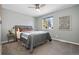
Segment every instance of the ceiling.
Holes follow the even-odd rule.
[[[76,4],[47,4],[43,7],[40,8],[40,12],[38,12],[34,9],[33,8],[29,8],[27,7],[34,6],[33,4],[3,4],[2,7],[7,9],[21,13],[27,15],[35,17],[38,17],[46,14],[60,10],[66,8],[74,6]]]

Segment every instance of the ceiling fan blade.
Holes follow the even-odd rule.
[[[41,4],[40,7],[44,7],[45,5],[46,4]]]
[[[34,7],[27,7],[30,8],[36,8]]]
[[[30,8],[40,9],[40,8],[45,6],[45,4],[34,4],[34,6],[27,7]]]

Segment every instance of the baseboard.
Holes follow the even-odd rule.
[[[15,42],[16,41],[10,40],[9,42],[7,41],[2,41],[1,44],[3,44]]]
[[[62,42],[69,43],[77,45],[79,45],[79,43],[72,42],[60,39],[51,38],[54,40],[61,41]],[[2,41],[1,43],[3,44],[9,42],[7,41]]]
[[[67,43],[69,43],[77,45],[79,45],[79,43],[72,42],[60,39],[52,39],[55,40]]]
[[[9,41],[2,41],[1,44],[4,44],[8,42]]]

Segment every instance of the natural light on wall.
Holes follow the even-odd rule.
[[[42,21],[42,29],[53,29],[53,17],[46,17],[48,18],[43,18]]]

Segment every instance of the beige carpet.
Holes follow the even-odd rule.
[[[36,55],[79,55],[79,46],[77,45],[70,44],[57,41],[53,40],[54,41],[48,42],[39,46],[35,48],[34,49],[33,53],[31,54]],[[2,45],[2,54],[5,55],[30,55],[29,50],[30,49],[27,49],[23,46],[22,46],[20,42],[12,42],[14,43],[10,43]]]

